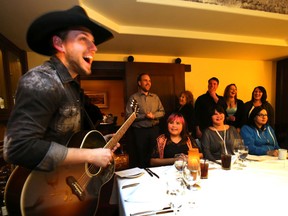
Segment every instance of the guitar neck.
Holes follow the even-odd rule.
[[[109,148],[112,149],[119,141],[122,137],[133,122],[136,118],[136,114],[134,111],[125,122],[118,130],[108,142],[105,147],[105,148]]]

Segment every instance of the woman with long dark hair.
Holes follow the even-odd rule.
[[[244,111],[243,124],[246,124],[248,120],[250,114],[255,107],[261,106],[266,109],[268,116],[268,122],[271,127],[274,128],[274,110],[272,106],[267,100],[267,94],[266,89],[262,86],[259,86],[255,87],[252,93],[251,100],[245,103],[244,106]]]

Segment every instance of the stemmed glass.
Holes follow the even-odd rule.
[[[238,164],[238,160],[240,160],[239,157],[239,153],[238,149],[239,151],[239,146],[242,145],[242,140],[240,139],[234,139],[233,144],[233,153],[235,154],[236,158],[236,159],[235,163]]]
[[[187,162],[186,155],[182,154],[175,154],[174,159],[175,157],[174,165],[178,173],[177,177],[178,175],[178,177],[182,177],[184,168],[185,167]]]
[[[246,167],[246,165],[244,163],[246,159],[247,155],[248,157],[249,150],[247,146],[245,146],[242,142],[242,145],[240,145],[238,150],[239,156],[240,161],[241,159],[241,166]]]
[[[193,166],[189,167],[187,163],[183,171],[183,179],[185,182],[187,186],[188,184],[188,189],[197,189],[197,187],[199,187],[196,183],[200,181],[201,172],[200,161],[197,163],[193,163]],[[197,160],[196,158],[195,160]]]
[[[197,194],[200,187],[197,183],[200,181],[201,172],[200,161],[197,163],[193,163],[193,165],[191,166],[186,165],[183,171],[183,181],[185,185],[190,192],[187,191],[187,196],[188,206],[192,208],[197,207],[198,203],[197,199],[198,195]],[[190,163],[190,158],[189,161]]]

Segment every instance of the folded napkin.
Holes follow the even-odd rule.
[[[270,160],[275,158],[278,159],[277,157],[274,157],[266,155],[262,155],[260,156],[256,155],[252,155],[248,154],[247,159],[247,160],[256,161],[261,161]]]
[[[117,175],[122,178],[135,178],[139,177],[144,174],[144,173],[143,169],[141,169],[137,167],[129,169],[128,169],[116,172],[114,173]]]
[[[143,202],[148,203],[159,202],[163,196],[166,192],[166,185],[162,181],[157,178],[152,178],[146,180],[148,181],[143,181],[138,185],[132,188],[128,188],[124,190],[122,190],[123,196],[127,202]]]

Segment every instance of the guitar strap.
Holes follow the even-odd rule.
[[[100,124],[102,120],[97,120],[95,124],[94,124],[85,108],[85,103],[88,102],[84,100],[86,100],[85,97],[83,89],[81,89],[80,91],[81,105],[81,109],[84,117],[84,119],[85,117],[88,122],[91,130],[95,130]]]
[[[87,120],[91,129],[95,130],[96,128],[100,123],[100,121],[97,126],[97,124],[98,120],[95,125],[93,123],[91,119],[83,105],[83,104],[82,102],[82,106],[81,106],[83,111],[85,115],[84,118],[85,116]]]

